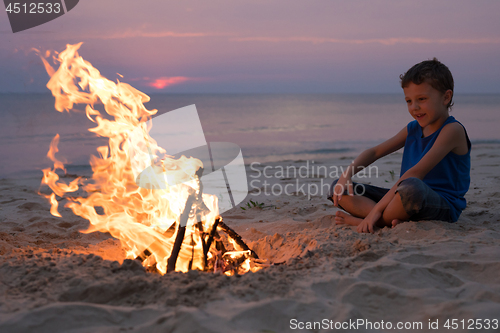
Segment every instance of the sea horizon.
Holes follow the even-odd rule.
[[[228,93],[220,94],[164,93],[149,94],[151,100],[144,105],[148,109],[158,109],[160,114],[192,104],[196,105],[207,142],[230,142],[239,145],[246,163],[309,159],[319,161],[333,157],[355,155],[362,150],[386,140],[413,120],[407,111],[403,95],[394,93],[292,94]],[[61,136],[58,156],[68,159],[68,169],[88,167],[89,156],[95,153],[95,147],[106,144],[102,138],[97,138],[87,129],[96,126],[85,117],[82,106],[74,106],[78,111],[59,113],[54,108],[54,99],[50,93],[0,93],[0,152],[5,161],[0,167],[0,177],[18,175],[50,166],[50,161],[45,157],[52,139],[57,132]],[[497,129],[500,122],[498,107],[500,103],[500,94],[457,94],[454,99],[455,104],[450,114],[463,123],[473,144],[500,143],[500,134]]]

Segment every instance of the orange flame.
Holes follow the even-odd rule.
[[[76,104],[85,104],[86,116],[97,125],[89,130],[99,136],[108,138],[108,145],[97,148],[98,156],[91,156],[90,163],[93,173],[91,179],[78,178],[67,184],[60,180],[56,170],[65,171],[63,163],[55,158],[60,135],[54,137],[47,155],[54,163],[54,167],[43,170],[42,185],[48,185],[53,192],[49,195],[40,194],[50,200],[52,215],[59,216],[56,196],[63,197],[68,193],[83,189],[86,195],[81,197],[66,197],[66,205],[77,215],[90,221],[90,227],[84,233],[97,231],[108,232],[120,241],[127,254],[127,258],[136,258],[146,249],[153,254],[143,261],[143,265],[155,265],[159,272],[164,274],[182,218],[186,203],[193,193],[200,196],[208,211],[198,213],[188,210],[185,235],[175,269],[184,272],[190,269],[204,269],[202,234],[212,227],[218,214],[217,197],[200,193],[200,181],[196,173],[202,165],[201,161],[183,156],[174,160],[149,136],[147,122],[157,111],[146,109],[143,103],[149,101],[149,96],[122,82],[115,83],[100,75],[99,71],[77,54],[80,44],[70,45],[55,58],[59,64],[57,71],[42,57],[46,69],[51,77],[47,85],[55,98],[55,109],[60,112],[69,111]],[[160,189],[148,189],[141,185],[149,180],[140,178],[141,188],[136,184],[137,178],[131,167],[132,162],[143,170],[149,167],[157,174],[164,173],[178,185],[171,186],[167,183]],[[95,103],[102,103],[107,116],[94,108]],[[131,146],[131,138],[134,134],[134,145],[138,145],[140,149]]]

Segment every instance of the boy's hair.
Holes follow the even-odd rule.
[[[447,106],[450,110],[453,105],[453,98],[454,82],[453,77],[448,67],[435,58],[431,60],[427,60],[417,64],[412,67],[404,74],[400,75],[401,83],[401,88],[406,88],[411,83],[418,85],[424,82],[426,82],[434,88],[444,94],[448,90],[452,90],[452,97]]]

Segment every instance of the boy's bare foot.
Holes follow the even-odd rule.
[[[393,221],[392,219],[392,228],[393,228],[397,225],[403,222],[405,222],[398,219],[394,219]]]
[[[363,219],[355,217],[342,211],[337,211],[335,215],[335,221],[337,225],[340,224],[347,224],[355,226],[357,226],[361,223]]]

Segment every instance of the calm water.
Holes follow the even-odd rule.
[[[207,142],[232,142],[241,146],[245,162],[307,159],[320,160],[339,155],[354,155],[361,150],[380,142],[395,134],[412,120],[407,111],[402,94],[326,95],[170,95],[151,95],[151,100],[146,107],[164,112],[192,104],[196,104]],[[2,161],[0,168],[0,176],[7,177],[26,176],[50,165],[45,156],[51,140],[57,132],[61,135],[58,157],[65,157],[69,162],[68,172],[88,169],[88,159],[98,146],[106,143],[86,130],[94,125],[81,113],[58,113],[53,107],[54,101],[52,95],[30,94],[0,94],[0,154]],[[456,95],[455,106],[451,114],[464,124],[473,143],[500,142],[500,95]]]

